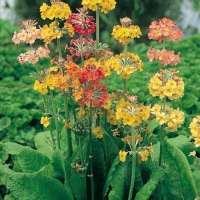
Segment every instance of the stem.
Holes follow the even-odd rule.
[[[100,16],[99,4],[97,4],[96,17],[96,50],[98,53],[99,43],[99,14]],[[96,53],[96,60],[98,60],[98,56]]]
[[[72,142],[71,135],[71,131],[68,127],[67,130],[67,140],[68,152],[67,150],[68,157],[71,157],[72,155],[73,150],[72,149]],[[64,94],[64,101],[65,115],[67,122],[69,122],[69,107],[66,94]]]
[[[126,67],[127,63],[127,44],[125,44],[124,49],[124,67]],[[124,87],[125,95],[127,92],[127,81],[128,80],[124,79]]]
[[[160,149],[159,162],[159,166],[161,166],[162,162],[162,158],[163,146],[164,132],[164,124],[161,125],[160,136]],[[166,100],[166,96],[164,99],[162,111],[165,111]]]
[[[84,199],[87,200],[87,190],[86,185],[87,187],[86,180],[85,172],[84,170],[84,174],[85,175],[81,176],[82,182],[84,189],[83,187],[84,191]],[[82,147],[82,138],[79,137],[79,144],[80,150],[81,164],[82,169],[84,166],[84,161]]]
[[[128,200],[132,200],[134,186],[135,178],[136,161],[136,153],[135,138],[135,132],[133,127],[131,127],[132,131],[131,129],[132,135],[132,168],[131,177],[131,181],[129,193]]]
[[[90,109],[89,107],[90,114],[89,118],[90,128],[90,135],[89,139],[90,139],[89,143],[90,147],[89,158],[90,166],[90,170],[91,186],[91,199],[94,200],[94,190],[93,175],[93,169],[92,156],[93,158],[92,151],[92,105],[90,102]]]
[[[58,119],[56,115],[57,113],[56,112],[56,108],[54,100],[53,92],[54,91],[50,90],[51,96],[52,107],[53,109],[53,113],[55,121],[56,130],[57,136],[57,141],[58,149],[61,149],[60,142],[60,135],[58,127]]]
[[[83,49],[83,35],[81,35],[80,38],[80,43],[81,57],[81,66],[82,66],[84,62]]]

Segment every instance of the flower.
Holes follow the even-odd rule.
[[[104,133],[100,126],[99,126],[95,128],[94,127],[93,132],[97,138],[102,138],[104,134]]]
[[[99,6],[100,10],[106,14],[109,11],[114,9],[116,4],[115,0],[82,0],[82,4],[85,10],[86,8],[86,10],[89,9],[93,11],[96,11]]]
[[[137,38],[138,38],[142,35],[141,31],[139,27],[135,25],[131,25],[132,20],[131,20],[127,17],[120,19],[122,26],[118,25],[114,26],[111,35],[122,44],[126,44],[130,43],[132,39]]]
[[[120,150],[119,153],[120,160],[121,162],[125,162],[127,154],[127,152]]]
[[[159,40],[157,41],[161,42],[166,38],[173,41],[180,40],[183,36],[183,34],[180,29],[176,28],[176,23],[171,20],[167,18],[163,18],[157,21],[153,21],[149,27],[150,30],[148,34],[148,38],[154,40]]]
[[[191,134],[190,138],[193,139],[194,139],[194,143],[196,147],[200,147],[200,117],[199,115],[194,118],[193,119],[189,126]]]
[[[161,68],[160,73],[157,73],[151,78],[149,83],[148,86],[150,94],[154,97],[159,96],[159,98],[164,99],[162,98],[166,97],[171,100],[177,99],[182,97],[184,94],[184,83],[181,78],[180,79],[177,75],[179,72],[173,69],[169,70],[162,70]]]
[[[78,13],[72,13],[67,20],[65,24],[71,24],[73,28],[74,32],[78,33],[80,36],[84,35],[82,36],[90,35],[95,32],[96,27],[95,20],[93,16],[88,16],[88,11],[83,8],[77,8]]]
[[[44,127],[48,127],[50,123],[49,118],[47,117],[42,117],[40,121],[41,125],[42,123]]]
[[[166,49],[158,50],[151,47],[150,48],[147,53],[147,55],[150,61],[157,60],[155,61],[160,61],[162,65],[166,66],[169,65],[173,66],[178,64],[180,61],[180,54],[179,52],[176,56],[174,53],[174,51],[167,51]]]

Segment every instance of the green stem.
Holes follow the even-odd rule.
[[[91,186],[91,199],[94,200],[94,190],[93,175],[93,164],[92,159],[93,155],[92,144],[92,105],[90,102],[90,106],[89,110],[90,114],[89,118],[90,128],[90,134],[89,141],[90,149],[89,156],[90,166],[90,170]]]
[[[132,168],[131,177],[131,181],[129,193],[128,200],[132,200],[134,186],[135,178],[136,161],[136,153],[135,138],[135,132],[133,127],[131,128],[132,130],[131,129],[132,135]]]
[[[164,124],[161,125],[160,134],[160,149],[159,162],[159,166],[163,165],[162,164],[162,161],[163,147],[164,131]],[[163,111],[165,112],[166,100],[166,96],[164,99],[162,110]]]
[[[84,174],[85,175],[81,176],[82,182],[84,189],[83,188],[84,192],[84,200],[87,200],[87,190],[86,186],[87,188],[86,179],[85,172],[84,170]],[[82,146],[82,138],[79,137],[79,146],[80,150],[81,164],[82,169],[84,166],[83,149],[82,151],[83,147]]]
[[[80,38],[80,43],[81,57],[81,66],[82,66],[84,62],[83,49],[83,35],[81,35]]]
[[[98,50],[99,46],[99,17],[100,13],[99,6],[97,3],[96,17],[96,52]],[[96,60],[98,60],[98,56],[96,53]]]
[[[72,156],[72,151],[73,153],[72,146],[71,131],[68,127],[67,130],[67,143],[68,149],[67,154],[68,158]],[[67,96],[68,95],[64,94],[64,103],[65,113],[65,117],[67,121],[68,124],[69,121],[69,107],[68,103]]]
[[[57,136],[57,141],[58,149],[61,149],[60,142],[60,133],[58,127],[58,119],[56,115],[57,115],[56,110],[56,108],[54,100],[53,92],[54,91],[50,90],[51,98],[52,105],[54,118],[55,119],[55,123]]]
[[[124,49],[124,67],[126,67],[127,63],[127,44],[125,44]],[[125,95],[127,92],[127,81],[128,80],[124,79],[124,89]]]

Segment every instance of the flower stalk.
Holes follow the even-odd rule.
[[[132,139],[132,163],[131,180],[129,193],[128,200],[132,200],[134,186],[135,178],[136,162],[136,152],[135,137],[135,131],[133,127],[131,127]]]

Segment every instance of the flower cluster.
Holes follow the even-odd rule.
[[[172,65],[177,65],[180,61],[180,54],[179,52],[176,56],[174,53],[174,51],[168,51],[165,49],[159,50],[152,48],[150,48],[147,53],[147,55],[150,61],[157,60],[155,61],[160,61],[162,65],[166,66],[169,65],[174,66]]]
[[[40,29],[36,27],[37,23],[35,20],[26,20],[19,23],[17,24],[23,28],[23,29],[20,30],[19,33],[14,32],[14,34],[12,40],[15,44],[20,44],[20,42],[24,42],[28,44],[32,44],[34,43],[36,39],[41,39],[41,31]]]
[[[95,25],[94,20],[95,20],[93,16],[88,16],[88,11],[82,8],[78,8],[80,9],[77,9],[78,13],[72,13],[67,20],[65,24],[71,24],[74,30],[74,32],[78,33],[80,36],[84,35],[82,36],[90,35],[95,32],[96,27],[96,23]]]
[[[116,55],[112,57],[106,61],[103,67],[105,72],[106,77],[107,76],[111,74],[111,71],[116,71],[123,79],[127,79],[130,78],[130,75],[137,70],[142,71],[143,71],[142,66],[143,68],[143,64],[141,60],[138,55],[131,53],[127,53],[127,58],[125,63],[125,55],[121,53],[122,54]]]
[[[84,38],[82,39],[82,43],[81,45],[80,40],[81,39],[72,39],[70,42],[70,46],[66,45],[65,49],[70,51],[71,57],[69,58],[77,57],[81,57],[83,55],[87,60],[90,56],[91,57],[95,55],[95,52],[91,50],[93,50],[95,46],[95,41],[93,39],[89,38],[88,39]],[[80,46],[82,45],[82,47]]]
[[[165,97],[166,97],[171,100],[177,99],[182,97],[184,93],[184,83],[181,78],[180,78],[176,76],[179,72],[174,70],[175,69],[167,70],[162,70],[161,68],[160,73],[157,73],[151,78],[149,83],[148,86],[150,94],[154,97],[158,96],[161,100],[162,99]]]
[[[51,1],[52,5],[50,6],[45,3],[44,2],[40,8],[41,16],[41,17],[43,20],[48,19],[52,20],[55,19],[68,19],[69,15],[70,17],[71,11],[69,5],[65,3],[60,1],[61,0],[57,0],[55,1]]]
[[[100,126],[97,126],[97,127],[93,129],[93,131],[94,135],[98,138],[102,138],[104,133]]]
[[[123,99],[122,99],[117,103],[116,108],[116,119],[119,121],[123,121],[121,122],[125,125],[134,126],[140,126],[143,120],[147,121],[150,116],[150,107],[148,106],[141,105],[137,104],[133,104],[130,102]]]
[[[89,64],[90,63],[86,64],[81,68],[81,72],[79,80],[80,80],[81,86],[77,89],[75,90],[74,95],[73,93],[75,99],[78,100],[78,104],[81,106],[85,105],[89,105],[91,103],[93,107],[97,107],[101,106],[105,103],[109,96],[108,95],[107,89],[105,84],[100,84],[100,80],[104,78],[105,78],[103,68],[97,66],[93,63]]]
[[[135,25],[131,25],[132,21],[130,18],[126,17],[119,20],[121,21],[122,26],[118,25],[114,26],[113,29],[112,33],[111,35],[122,44],[126,44],[130,43],[132,39],[137,38],[138,38],[142,35],[141,31],[139,27]]]
[[[167,124],[166,131],[170,132],[174,132],[183,124],[184,120],[184,112],[183,112],[178,109],[174,109],[167,106],[166,107],[163,111],[162,108],[159,104],[155,104],[151,109],[151,113],[155,115],[156,117],[156,121],[159,122],[160,125]]]
[[[200,116],[197,116],[194,118],[193,119],[189,126],[191,134],[190,138],[193,139],[194,139],[194,143],[196,147],[200,147]]]
[[[180,40],[183,36],[183,34],[180,29],[175,27],[176,25],[176,23],[171,20],[167,18],[163,18],[157,21],[153,21],[149,27],[150,30],[148,34],[149,39],[155,40],[159,40],[157,41],[161,42],[166,38],[173,41]]]
[[[18,59],[19,63],[23,65],[26,62],[33,64],[36,64],[39,60],[39,58],[48,58],[49,56],[50,51],[47,45],[43,46],[45,47],[37,47],[39,48],[35,51],[36,50],[30,50],[25,53],[21,53],[18,57]]]
[[[93,11],[97,11],[98,7],[100,8],[101,12],[106,13],[104,14],[109,13],[107,12],[114,9],[116,4],[115,0],[94,0],[90,1],[86,0],[83,0],[82,3],[82,4],[85,9],[89,9]]]

